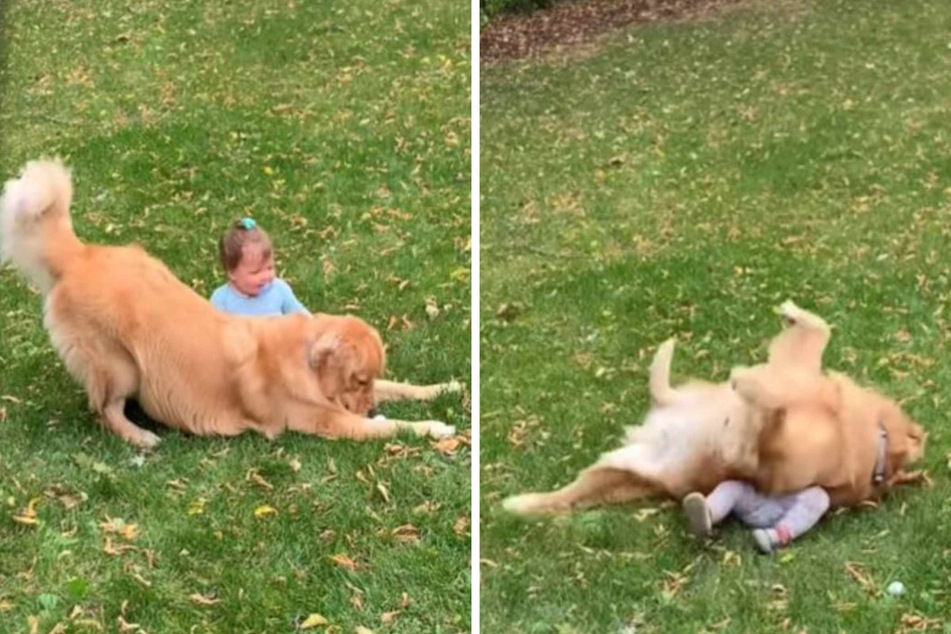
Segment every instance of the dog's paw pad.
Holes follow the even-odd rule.
[[[434,422],[429,424],[428,431],[429,436],[433,438],[442,438],[451,437],[455,435],[456,430],[454,426],[439,422]]]

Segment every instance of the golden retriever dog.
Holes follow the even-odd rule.
[[[517,514],[564,512],[601,503],[622,502],[645,496],[664,496],[678,500],[691,491],[707,493],[725,479],[749,480],[766,493],[791,493],[816,485],[826,488],[834,506],[849,506],[881,495],[895,484],[913,481],[918,474],[906,473],[903,468],[923,455],[925,434],[895,402],[838,374],[823,374],[822,355],[831,335],[827,322],[787,301],[780,310],[788,325],[770,344],[767,363],[749,368],[734,368],[730,381],[718,384],[696,381],[672,389],[669,379],[673,350],[672,339],[660,347],[651,366],[649,383],[652,405],[642,426],[630,428],[623,447],[605,454],[568,486],[552,492],[522,494],[504,500],[503,507]]]
[[[137,246],[101,246],[82,243],[72,229],[70,213],[72,185],[70,172],[58,161],[28,162],[20,178],[7,182],[0,202],[0,257],[11,261],[43,292],[45,321],[52,343],[72,376],[85,387],[91,408],[107,429],[140,448],[154,448],[160,438],[134,424],[123,414],[126,400],[135,396],[148,416],[169,426],[198,435],[235,435],[251,429],[273,438],[287,430],[353,440],[389,437],[404,429],[421,436],[441,437],[454,434],[454,428],[439,421],[412,422],[372,419],[365,416],[377,401],[429,397],[458,385],[414,386],[378,380],[384,369],[384,347],[377,331],[356,317],[319,314],[264,318],[233,317],[222,313],[180,281],[164,265]]]

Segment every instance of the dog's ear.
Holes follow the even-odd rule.
[[[310,345],[308,352],[308,361],[312,370],[319,372],[326,368],[328,362],[333,355],[336,354],[341,347],[342,343],[339,336],[334,333],[328,333],[318,337],[318,339]]]
[[[318,337],[310,346],[308,352],[308,362],[321,389],[323,396],[334,403],[346,387],[345,369],[341,363],[347,355],[345,342],[337,333],[327,332]]]

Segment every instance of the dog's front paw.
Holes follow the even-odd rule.
[[[731,387],[734,391],[738,391],[738,384],[749,374],[749,368],[744,366],[737,366],[731,369],[729,382]]]
[[[742,398],[747,400],[751,400],[757,389],[757,372],[755,368],[741,366],[737,366],[731,370],[730,379],[731,388]]]
[[[144,451],[150,451],[155,449],[161,441],[160,437],[149,431],[143,429],[140,434],[136,434],[135,438],[131,440],[132,443]]]
[[[443,391],[447,393],[458,393],[462,391],[462,384],[453,378],[450,382],[443,384]]]
[[[438,421],[427,423],[426,433],[429,437],[437,439],[451,437],[455,435],[456,431],[455,427]]]
[[[802,311],[792,300],[787,300],[781,304],[777,310],[778,314],[782,317],[787,326],[794,326],[798,321]]]

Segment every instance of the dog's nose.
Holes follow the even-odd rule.
[[[368,418],[373,418],[379,414],[379,410],[375,407],[371,407],[367,413],[366,416]]]

